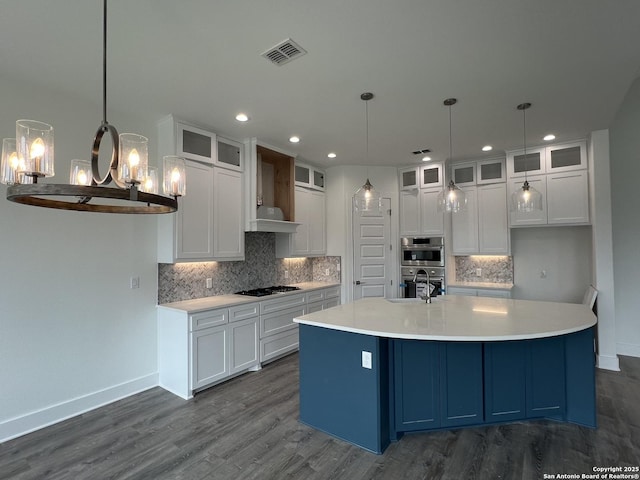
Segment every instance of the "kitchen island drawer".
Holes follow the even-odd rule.
[[[196,331],[205,328],[211,327],[228,323],[228,316],[229,310],[225,308],[221,309],[209,310],[189,315],[189,327],[190,331]]]
[[[260,339],[264,338],[284,331],[296,327],[296,325],[293,321],[293,318],[304,315],[306,311],[305,307],[296,307],[260,316]]]
[[[305,305],[305,296],[304,292],[299,294],[291,295],[277,295],[277,298],[273,298],[260,302],[261,314],[265,314],[292,307]]]

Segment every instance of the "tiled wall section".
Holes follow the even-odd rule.
[[[275,257],[275,234],[264,232],[246,232],[245,237],[245,261],[219,262],[201,262],[174,264],[158,264],[158,303],[160,304],[196,298],[232,293],[237,291],[276,285],[297,283],[309,281],[340,282],[340,257],[326,257],[291,259],[279,259]],[[206,289],[206,278],[213,278],[213,288]],[[288,278],[285,278],[285,271],[288,271]],[[329,275],[325,274],[329,268]]]
[[[481,256],[455,256],[455,265],[456,281],[469,282],[508,283],[513,283],[513,259],[509,256],[497,256],[499,257],[489,256],[485,257]],[[479,278],[476,274],[476,268],[482,268],[482,274]]]

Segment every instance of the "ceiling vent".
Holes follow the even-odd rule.
[[[276,65],[281,66],[307,53],[303,48],[290,38],[288,38],[261,54],[264,57]]]
[[[421,149],[411,152],[415,155],[417,155],[429,153],[432,151],[429,149]]]

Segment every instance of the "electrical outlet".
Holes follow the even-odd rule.
[[[139,288],[140,284],[140,278],[137,276],[133,276],[135,277],[130,277],[130,287],[131,289],[135,289]]]
[[[289,278],[289,272],[290,271],[286,270],[284,272],[284,278],[287,279]]]
[[[211,289],[212,287],[212,278],[206,278],[206,287],[207,289]]]
[[[325,275],[328,276],[330,275],[330,270],[328,267],[325,271]]]
[[[481,277],[482,275],[482,268],[476,268],[476,275],[477,277]]]
[[[367,351],[362,351],[362,366],[363,368],[372,369],[372,353]]]

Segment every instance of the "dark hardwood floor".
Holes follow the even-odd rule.
[[[595,466],[640,466],[640,358],[620,357],[622,372],[597,371],[599,429],[595,430],[572,425],[544,421],[410,435],[391,445],[383,455],[372,454],[298,423],[298,355],[292,355],[266,366],[261,372],[249,373],[196,395],[192,401],[185,401],[159,388],[153,389],[0,445],[0,479],[89,479],[93,480],[114,479],[350,479],[543,479],[545,474],[590,474]]]

